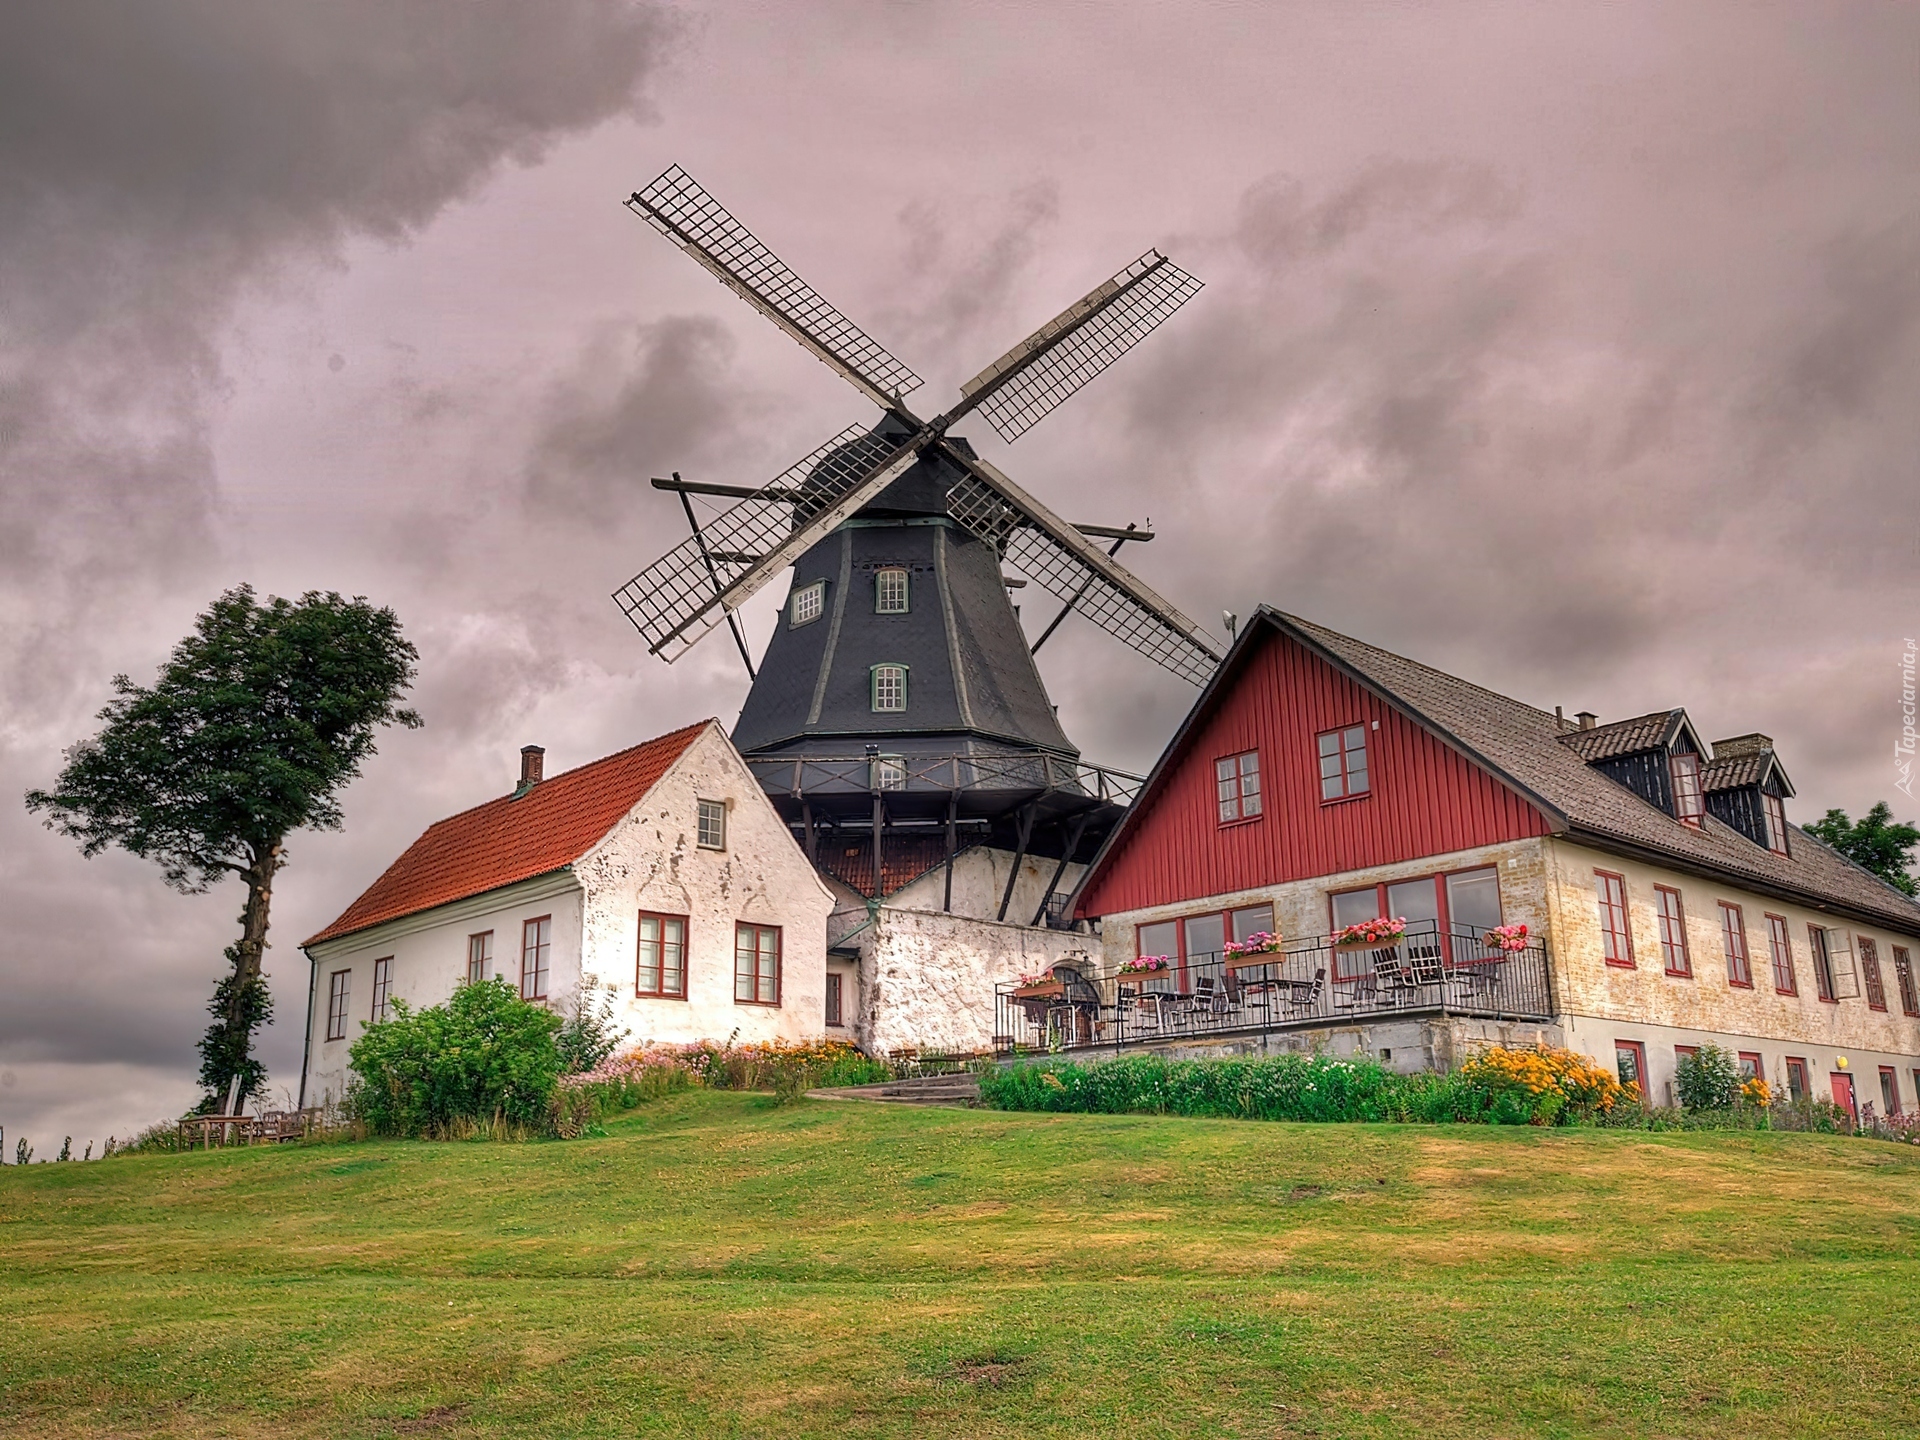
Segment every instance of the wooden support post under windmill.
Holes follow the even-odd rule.
[[[1067,866],[1078,848],[1090,818],[1090,812],[1081,812],[1068,826],[1066,842],[1059,861],[1031,922],[1036,927],[1042,925],[1053,895]]]
[[[950,791],[945,822],[945,869],[943,903],[943,912],[951,913],[953,873],[956,845],[956,825],[959,794],[956,757],[952,762],[954,769],[954,788]]]
[[[1018,876],[1026,854],[1039,804],[1036,799],[1021,810],[1017,819],[1018,842],[996,917],[997,921],[1004,922]]]

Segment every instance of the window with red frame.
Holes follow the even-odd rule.
[[[1883,978],[1879,962],[1876,942],[1865,936],[1857,936],[1858,950],[1869,1008],[1884,1012],[1888,1008]]]
[[[370,1023],[383,1023],[388,1017],[392,978],[393,956],[374,960],[373,973],[372,1002],[370,1012]]]
[[[1809,1093],[1808,1067],[1805,1059],[1791,1056],[1785,1060],[1790,1099],[1797,1101],[1808,1097]]]
[[[1225,824],[1258,817],[1262,812],[1262,803],[1258,751],[1249,751],[1237,755],[1221,758],[1215,761],[1219,822]]]
[[[1785,917],[1769,913],[1765,917],[1768,923],[1773,982],[1778,993],[1790,995],[1797,994],[1797,985],[1793,962],[1788,925]]]
[[[1627,967],[1634,966],[1628,917],[1624,877],[1609,872],[1595,871],[1595,883],[1606,964]]]
[[[1183,993],[1192,987],[1188,968],[1222,963],[1227,940],[1242,941],[1257,933],[1274,934],[1274,911],[1271,903],[1204,913],[1136,926],[1136,957],[1167,957],[1171,975]]]
[[[1897,1080],[1897,1069],[1889,1066],[1879,1066],[1880,1085],[1883,1104],[1883,1113],[1888,1116],[1897,1116],[1903,1113]]]
[[[1764,1069],[1762,1056],[1755,1052],[1738,1052],[1738,1064],[1743,1080],[1764,1079]]]
[[[1354,725],[1319,734],[1317,741],[1322,798],[1324,803],[1370,792],[1370,777],[1367,750],[1367,726]]]
[[[1763,803],[1768,835],[1768,848],[1775,853],[1785,856],[1790,854],[1787,828],[1782,800],[1779,796],[1769,793],[1763,793]]]
[[[343,969],[331,973],[330,978],[328,1014],[326,1038],[330,1041],[345,1039],[346,1033],[350,996],[351,969]]]
[[[757,925],[738,921],[736,930],[735,1001],[741,1003],[775,1006],[780,1005],[781,983],[781,932],[779,927]]]
[[[1742,988],[1753,988],[1742,910],[1738,905],[1720,901],[1719,908],[1722,922],[1723,940],[1729,985]]]
[[[1903,1013],[1911,1016],[1920,1015],[1920,989],[1917,989],[1913,965],[1910,953],[1905,947],[1893,946],[1892,955]]]
[[[1616,1067],[1620,1083],[1624,1086],[1635,1087],[1644,1102],[1649,1095],[1644,1046],[1643,1042],[1616,1040]]]
[[[1680,891],[1671,887],[1655,886],[1661,950],[1666,974],[1677,977],[1691,978],[1691,967],[1686,934],[1684,912]]]
[[[687,916],[640,912],[638,919],[636,978],[636,996],[682,999],[687,997],[686,970]]]
[[[1420,941],[1421,933],[1437,937],[1441,957],[1446,961],[1478,959],[1482,952],[1477,938],[1503,921],[1496,867],[1481,868],[1420,877],[1329,894],[1331,930],[1335,933],[1348,926],[1381,917],[1405,919],[1409,924],[1410,944],[1433,946],[1433,940]],[[1369,951],[1335,952],[1335,979],[1358,979],[1374,973]],[[1470,951],[1455,957],[1454,945],[1470,940],[1475,942]]]
[[[547,997],[550,963],[551,916],[545,916],[525,921],[523,927],[523,947],[521,967],[521,995],[523,999],[542,1000]]]
[[[1705,813],[1700,779],[1698,757],[1692,754],[1675,754],[1670,757],[1670,768],[1673,784],[1676,817],[1689,825],[1699,826]]]

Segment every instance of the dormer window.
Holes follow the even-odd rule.
[[[1784,856],[1790,855],[1783,801],[1778,795],[1763,792],[1762,797],[1766,824],[1768,848],[1774,853]]]
[[[876,614],[903,614],[909,612],[909,578],[907,570],[902,567],[889,567],[878,570],[875,574]]]
[[[1670,756],[1670,769],[1673,785],[1674,815],[1683,822],[1697,827],[1701,825],[1705,811],[1697,756],[1688,752]]]
[[[870,673],[871,695],[871,707],[874,713],[901,713],[907,710],[907,691],[908,667],[898,664],[879,664],[872,667]]]

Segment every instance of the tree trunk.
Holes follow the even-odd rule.
[[[250,1067],[252,1031],[261,1018],[254,996],[255,985],[261,976],[266,945],[273,880],[284,861],[282,842],[277,838],[250,848],[248,865],[242,874],[247,886],[247,896],[241,917],[242,936],[227,952],[234,968],[225,989],[225,1005],[216,1010],[215,1032],[224,1031],[232,1047],[228,1074],[202,1078],[224,1087]]]

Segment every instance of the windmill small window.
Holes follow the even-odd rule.
[[[907,683],[908,667],[897,664],[879,664],[871,668],[871,707],[875,713],[901,713],[907,710]]]
[[[897,755],[879,755],[870,762],[870,784],[872,789],[879,791],[892,791],[906,789],[908,776],[905,757]]]
[[[909,573],[904,567],[888,567],[877,570],[875,578],[876,612],[883,614],[900,614],[909,612]]]
[[[793,591],[789,604],[789,625],[794,628],[810,623],[820,618],[824,610],[825,580],[812,582]]]

